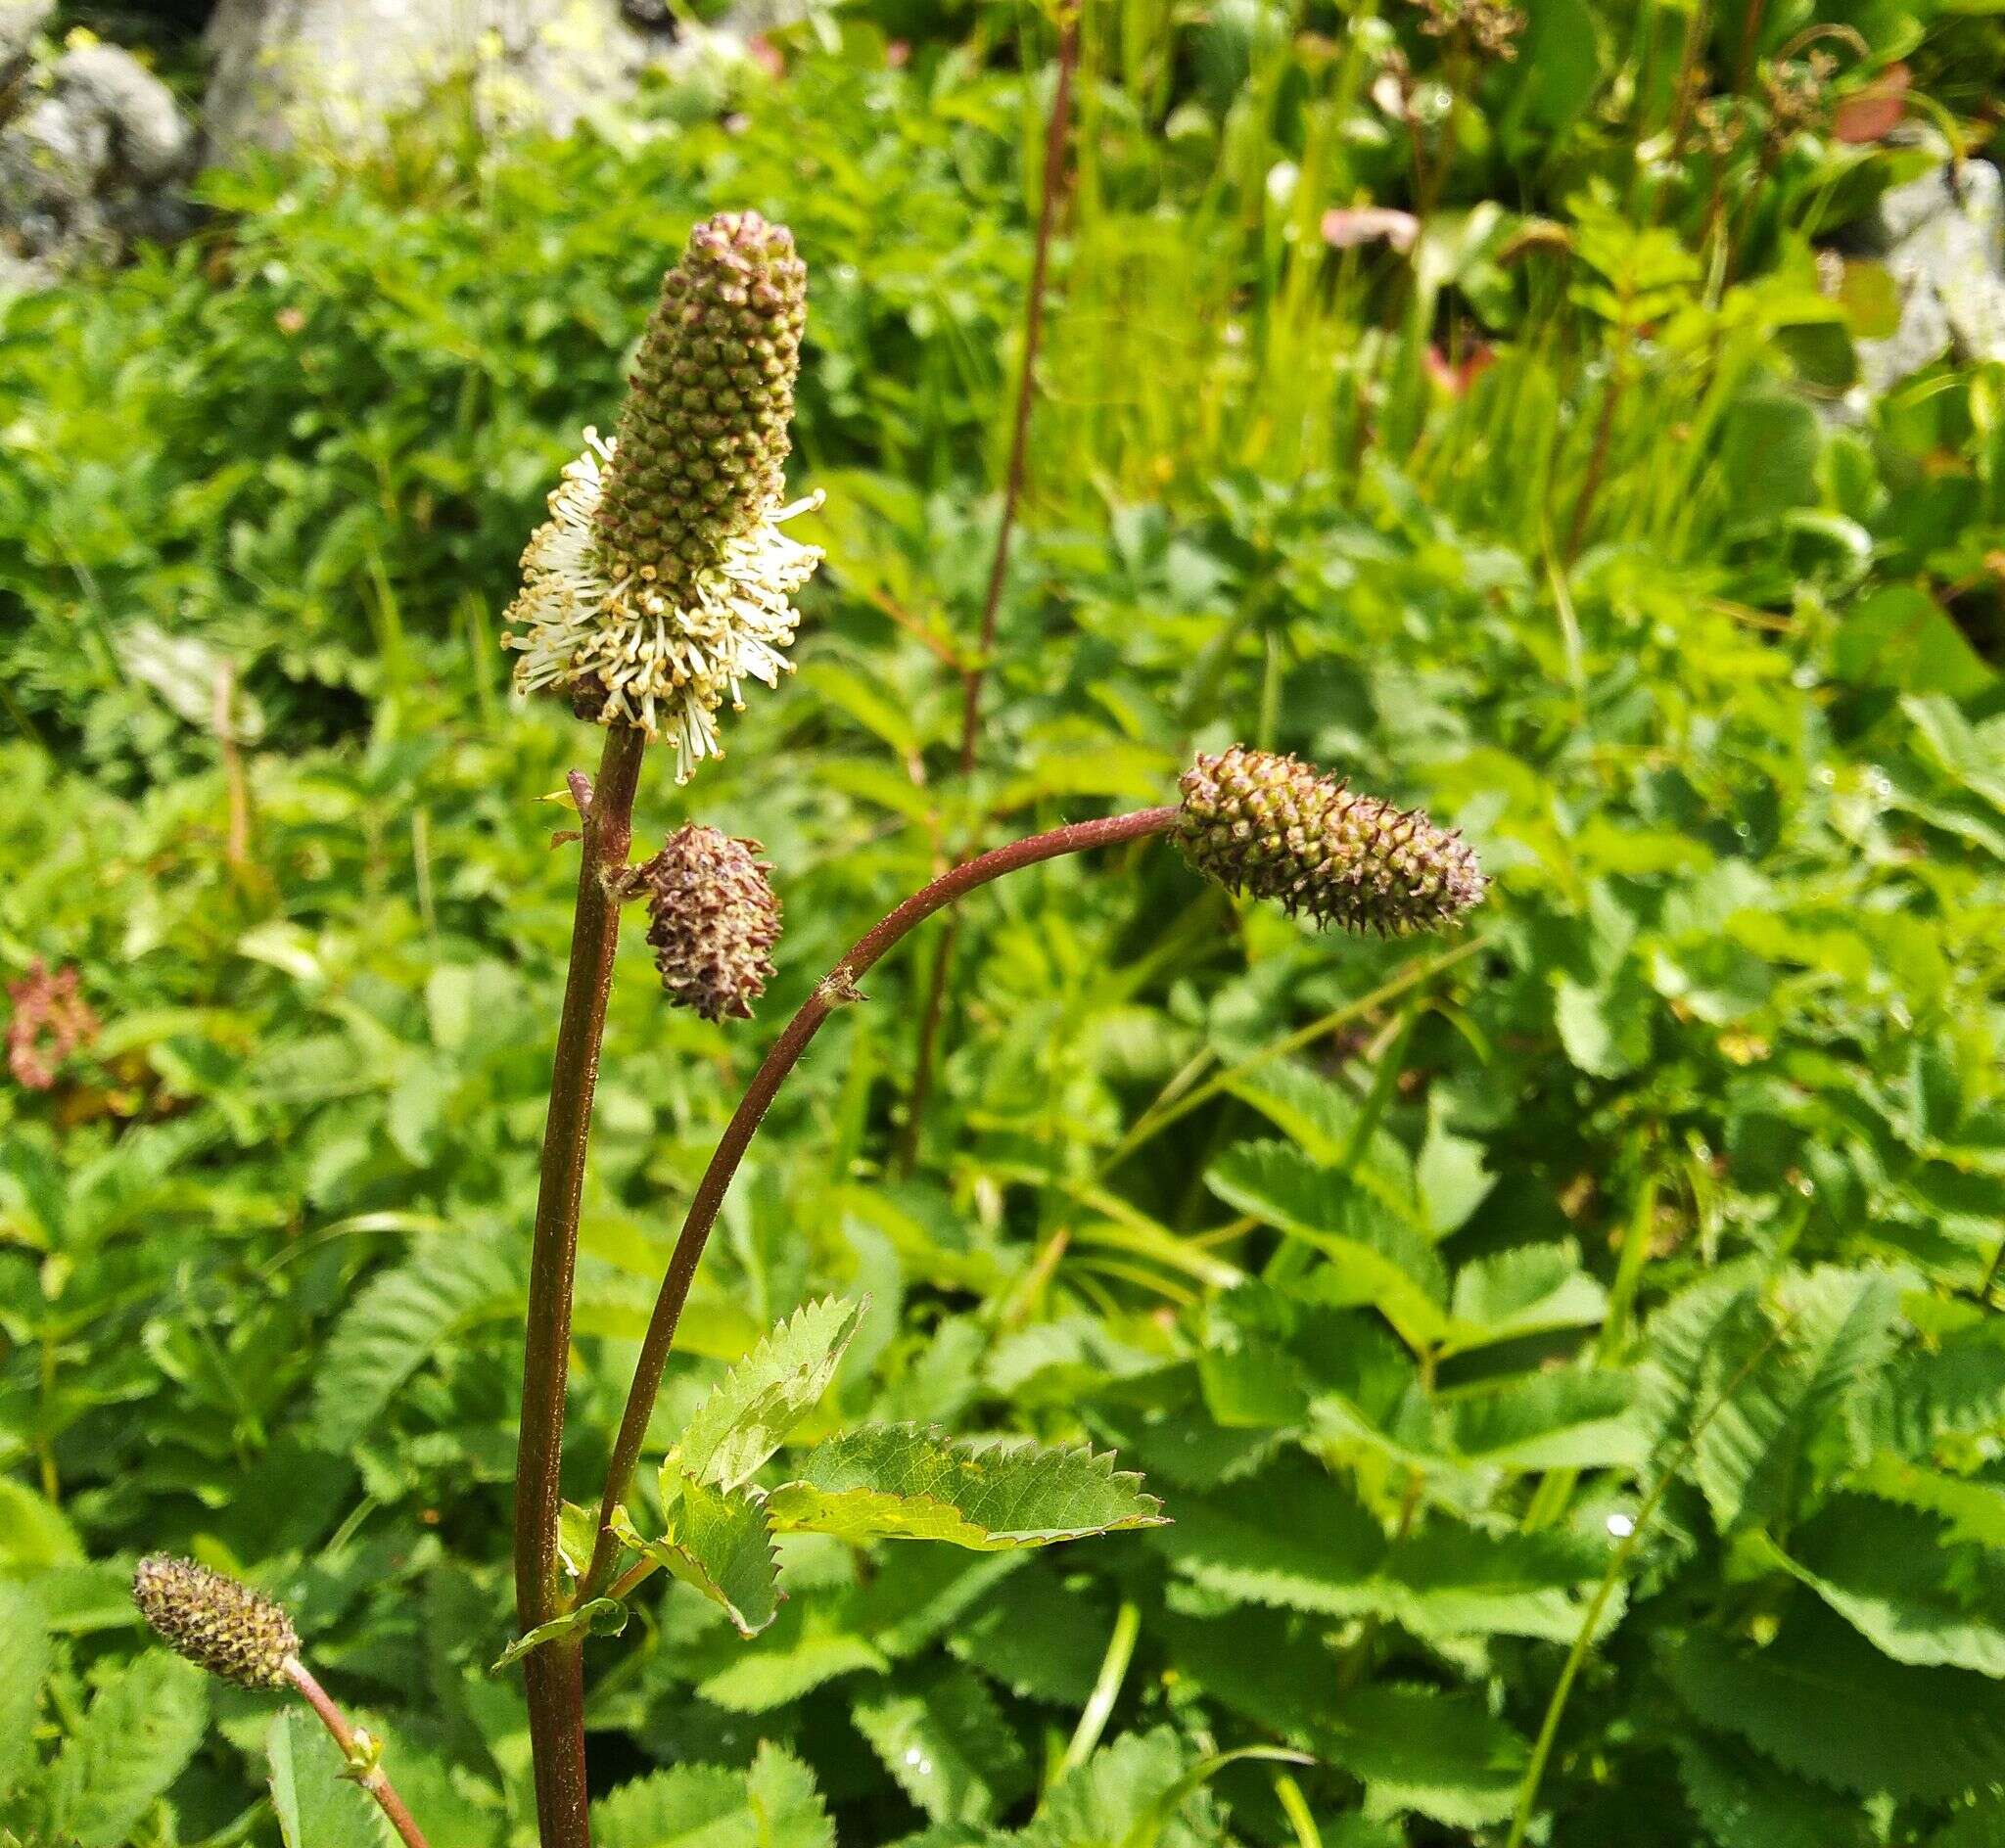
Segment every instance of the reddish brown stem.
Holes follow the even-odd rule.
[[[1131,841],[1166,831],[1178,817],[1178,808],[1167,806],[1098,820],[1075,823],[1010,843],[953,868],[907,900],[864,935],[829,972],[773,1043],[746,1089],[691,1200],[645,1335],[609,1466],[593,1557],[580,1587],[580,1601],[597,1594],[609,1580],[620,1550],[609,1522],[632,1479],[684,1302],[713,1224],[746,1149],[786,1079],[827,1017],[840,1006],[862,998],[855,984],[917,925],[972,890],[1025,867],[1066,855]]]
[[[1562,561],[1570,567],[1579,555],[1609,461],[1615,417],[1625,388],[1628,333],[1625,325],[1618,336],[1619,344],[1612,362],[1609,379],[1601,402],[1591,454],[1572,512]]]
[[[1071,87],[1079,54],[1077,7],[1067,6],[1062,17],[1052,106],[1047,128],[1042,191],[1025,313],[1024,344],[1016,393],[1002,510],[985,591],[976,656],[964,671],[960,770],[963,776],[971,775],[977,762],[983,681],[995,642],[1012,534],[1026,481],[1028,442],[1051,245],[1062,185],[1062,166],[1069,128]]]
[[[289,1657],[283,1665],[287,1676],[308,1703],[347,1758],[355,1759],[357,1748],[357,1736],[345,1716],[317,1681],[297,1657]],[[355,1780],[372,1797],[407,1848],[430,1848],[425,1836],[379,1763]]]
[[[569,965],[555,1051],[531,1263],[514,1533],[514,1562],[519,1625],[524,1634],[559,1615],[560,1475],[577,1235],[592,1103],[619,929],[620,901],[613,887],[627,860],[645,737],[629,727],[614,727],[608,734],[596,782],[586,802],[581,780],[573,786],[582,806],[582,854]],[[588,1841],[581,1654],[577,1642],[557,1642],[532,1652],[525,1665],[541,1848],[584,1848]]]
[[[1026,482],[1028,445],[1049,272],[1049,260],[1063,179],[1062,166],[1070,122],[1071,90],[1079,53],[1077,6],[1066,6],[1062,16],[1051,111],[1047,125],[1041,195],[1025,314],[1022,361],[1013,403],[1011,439],[1005,470],[1003,497],[985,588],[976,654],[963,670],[963,703],[959,767],[963,779],[971,775],[977,763],[984,676],[995,643],[1013,532]],[[922,1007],[906,1121],[898,1144],[897,1167],[908,1172],[916,1159],[958,931],[950,919],[929,973],[926,998]]]

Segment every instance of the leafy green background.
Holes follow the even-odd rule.
[[[1533,1840],[1763,1848],[1982,1848],[2005,1840],[2005,1107],[1999,1086],[2005,703],[1995,671],[2005,542],[2005,367],[1951,359],[1837,415],[1891,285],[1815,254],[1930,155],[1860,120],[1904,71],[1907,116],[1982,140],[2005,36],[1982,5],[1535,2],[1512,61],[1404,6],[1090,7],[1022,531],[1010,565],[978,776],[957,778],[959,682],[998,515],[1054,32],[1031,14],[874,0],[789,29],[783,79],[743,72],[725,99],[668,88],[567,143],[488,143],[450,95],[386,143],[210,173],[199,237],[10,307],[0,325],[0,967],[72,967],[102,1027],[46,1090],[0,1085],[0,1820],[24,1843],[370,1843],[378,1825],[303,1714],[200,1680],[139,1631],[125,1589],[139,1552],[183,1549],[279,1594],[441,1848],[529,1840],[532,1813],[505,1562],[528,1225],[574,872],[550,797],[597,740],[554,708],[511,705],[496,631],[524,535],[583,423],[607,424],[660,271],[701,211],[750,204],[793,224],[814,278],[795,478],[828,492],[798,675],[731,722],[728,759],[681,792],[652,766],[640,838],[693,816],[765,841],[789,923],[760,1021],[724,1032],[665,1009],[637,942],[614,993],[583,1240],[569,1492],[591,1494],[679,1211],[758,1050],[849,940],[968,843],[1165,796],[1189,752],[1237,739],[1294,750],[1465,828],[1496,881],[1470,931],[1437,944],[1329,940],[1203,888],[1160,848],[1042,867],[964,907],[937,1076],[916,1133],[906,1115],[936,925],[817,1040],[745,1166],[694,1295],[650,1455],[770,1323],[828,1292],[870,1301],[830,1390],[768,1474],[861,1417],[1119,1449],[1174,1521],[1036,1555],[784,1538],[778,1618],[750,1642],[686,1585],[649,1582],[623,1636],[587,1645],[599,1839],[611,1848],[923,1839],[928,1848],[1504,1843],[1521,1808]],[[1371,203],[1420,212],[1413,249],[1329,243],[1324,214]]]

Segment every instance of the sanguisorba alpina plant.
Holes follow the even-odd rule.
[[[782,475],[807,280],[786,231],[745,211],[698,225],[647,329],[616,436],[571,466],[524,558],[524,585],[513,611],[523,689],[556,691],[607,731],[596,779],[573,773],[582,850],[568,973],[557,1031],[530,1268],[514,1534],[518,1635],[501,1658],[525,1671],[541,1843],[578,1848],[588,1842],[582,1643],[622,1627],[628,1598],[662,1569],[708,1596],[748,1637],[772,1620],[782,1596],[773,1539],[787,1533],[928,1540],[983,1550],[1033,1547],[1160,1523],[1161,1504],[1106,1455],[902,1425],[843,1430],[783,1469],[772,1461],[827,1387],[863,1313],[857,1302],[813,1302],[776,1327],[712,1389],[659,1465],[656,1513],[627,1505],[679,1317],[711,1229],[744,1154],[783,1085],[829,1014],[862,998],[861,979],[921,922],[982,885],[1065,854],[1171,836],[1200,874],[1326,924],[1391,935],[1451,924],[1481,898],[1484,882],[1467,846],[1423,816],[1352,792],[1291,758],[1237,748],[1195,762],[1177,804],[1070,824],[1002,845],[940,875],[866,931],[804,1000],[753,1074],[692,1196],[646,1331],[596,1509],[566,1525],[559,1490],[575,1262],[590,1114],[622,907],[640,900],[667,997],[714,1021],[748,1017],[771,971],[780,911],[756,845],[693,823],[630,865],[631,812],[646,744],[660,737],[676,750],[678,782],[719,750],[717,716],[744,679],[776,680],[798,621],[790,600],[819,555],[785,537]],[[156,1629],[182,1653],[234,1680],[303,1691],[353,1757],[353,1735],[303,1666],[285,1613],[241,1587],[177,1562],[148,1561],[136,1592]],[[368,1785],[410,1842],[418,1840],[370,1746]]]

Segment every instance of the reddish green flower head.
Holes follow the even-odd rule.
[[[299,1652],[300,1640],[285,1608],[234,1579],[190,1561],[162,1554],[141,1559],[134,1578],[134,1599],[149,1625],[171,1649],[224,1680],[249,1688],[279,1689],[289,1685],[285,1663]]]
[[[1320,924],[1395,936],[1450,925],[1480,901],[1487,884],[1469,848],[1454,833],[1438,829],[1422,810],[1402,810],[1378,799],[1350,792],[1343,782],[1321,774],[1291,756],[1234,747],[1222,754],[1200,756],[1182,779],[1183,804],[1176,838],[1192,867],[1231,890],[1280,901],[1289,912],[1304,911]]]

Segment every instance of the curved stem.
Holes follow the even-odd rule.
[[[642,1346],[609,1466],[593,1557],[579,1589],[581,1601],[600,1593],[618,1557],[618,1545],[608,1522],[631,1481],[684,1302],[712,1226],[743,1155],[778,1091],[823,1022],[837,1007],[862,999],[855,983],[916,926],[966,893],[1027,866],[1066,855],[1164,833],[1177,819],[1178,808],[1169,806],[1065,826],[1000,847],[944,873],[888,914],[838,961],[770,1047],[729,1121],[687,1210]]]
[[[307,1702],[350,1761],[357,1760],[358,1737],[345,1716],[317,1681],[297,1657],[289,1657],[283,1665],[286,1675]],[[407,1848],[429,1848],[426,1838],[379,1763],[355,1779],[359,1785],[373,1798]]]
[[[574,778],[582,808],[582,854],[571,950],[555,1052],[531,1263],[514,1531],[514,1565],[519,1624],[524,1634],[559,1615],[560,1475],[577,1235],[593,1096],[619,930],[620,901],[611,885],[626,863],[645,738],[636,730],[619,726],[608,732],[595,787]],[[574,1642],[550,1644],[526,1658],[526,1680],[542,1848],[583,1848],[588,1840],[581,1653]]]

